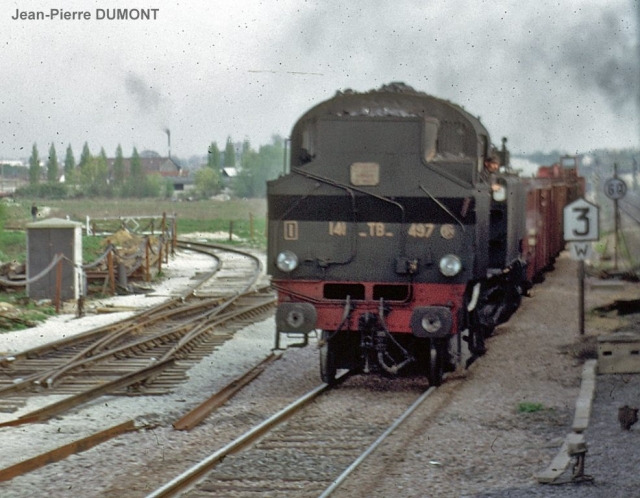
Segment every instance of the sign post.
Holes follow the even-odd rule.
[[[614,270],[618,270],[618,246],[619,218],[618,200],[622,199],[626,194],[627,190],[627,186],[625,182],[617,177],[617,164],[614,164],[614,176],[606,181],[604,185],[604,191],[606,196],[614,202]]]
[[[571,243],[571,256],[579,261],[578,275],[579,283],[579,331],[580,335],[584,335],[584,296],[585,260],[591,255],[591,241],[595,241],[599,239],[599,207],[594,204],[590,203],[583,198],[581,198],[565,206],[563,213],[564,217],[564,240]]]

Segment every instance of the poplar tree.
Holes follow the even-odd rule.
[[[138,197],[142,197],[145,187],[145,178],[139,154],[136,147],[134,147],[130,162],[129,182],[128,182],[131,187],[131,194]]]
[[[208,151],[207,164],[208,167],[212,168],[216,171],[220,169],[221,164],[220,151],[215,141],[210,144]]]
[[[134,147],[131,158],[130,167],[130,180],[135,181],[140,180],[144,178],[140,156],[136,148]]]
[[[87,142],[85,142],[78,165],[78,167],[80,170],[84,169],[92,157],[90,152],[89,147]]]
[[[29,159],[29,181],[31,185],[35,185],[39,184],[41,172],[40,161],[36,144],[34,142],[32,149],[32,153]]]
[[[236,163],[235,153],[235,149],[230,137],[228,137],[225,149],[224,158],[224,167],[235,167]]]
[[[95,183],[96,191],[101,195],[106,194],[108,189],[108,172],[107,157],[104,148],[101,148],[101,151],[97,159],[96,168],[96,178]]]
[[[73,183],[75,180],[75,159],[73,155],[71,144],[69,144],[67,148],[66,153],[64,165],[64,169],[65,181],[67,183]]]
[[[49,154],[47,164],[47,180],[49,183],[53,183],[57,182],[58,178],[58,163],[57,156],[54,143],[52,143],[49,150]]]
[[[115,160],[113,166],[113,176],[114,182],[116,186],[121,186],[124,182],[125,177],[124,164],[122,149],[120,143],[117,147]]]

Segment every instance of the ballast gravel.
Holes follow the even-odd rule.
[[[534,288],[534,297],[524,299],[520,311],[506,324],[500,326],[488,344],[488,353],[467,371],[454,376],[435,392],[425,409],[416,411],[333,495],[339,497],[588,497],[640,497],[639,456],[640,423],[623,432],[616,417],[619,405],[640,406],[640,375],[598,375],[590,424],[586,434],[588,448],[585,471],[594,480],[560,485],[539,485],[534,476],[552,462],[572,424],[583,366],[567,346],[578,341],[576,265],[563,255],[545,281]],[[153,397],[105,397],[46,423],[0,428],[0,469],[71,441],[132,418],[158,424],[155,428],[125,435],[90,450],[0,484],[0,497],[143,497],[253,424],[257,423],[318,383],[318,359],[314,341],[306,348],[289,350],[239,396],[238,401],[220,409],[209,424],[188,434],[175,432],[169,425],[190,408],[270,353],[273,343],[274,320],[265,320],[238,331],[234,338],[189,371],[189,380],[169,395]],[[0,352],[14,352],[71,333],[76,333],[122,317],[127,313],[76,318],[71,315],[58,317],[32,330],[0,335]],[[209,270],[210,261],[194,253],[181,253],[164,269],[168,277],[154,293],[157,297],[116,298],[117,306],[145,306],[179,292],[195,272]],[[587,289],[587,307],[604,304],[639,291],[628,283],[618,290]],[[0,422],[12,419],[54,400],[37,396],[18,412],[0,414]],[[587,335],[597,335],[597,322],[587,321]],[[571,478],[571,466],[562,478]],[[289,496],[308,496],[303,492]]]

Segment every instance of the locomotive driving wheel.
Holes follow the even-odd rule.
[[[335,352],[334,347],[329,339],[332,334],[330,331],[323,330],[321,334],[320,361],[320,372],[322,381],[330,385],[335,382],[336,372]]]
[[[428,378],[430,386],[438,386],[442,383],[444,371],[444,351],[445,345],[444,341],[431,339],[429,363]]]

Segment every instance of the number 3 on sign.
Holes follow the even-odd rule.
[[[578,199],[565,207],[563,212],[564,216],[564,237],[565,241],[585,241],[598,240],[599,236],[599,207],[582,199]]]

